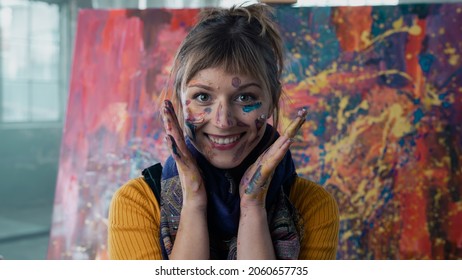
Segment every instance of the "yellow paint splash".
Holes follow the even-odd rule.
[[[459,63],[460,55],[454,54],[455,55],[451,55],[448,62],[449,62],[450,65],[457,66]]]
[[[403,26],[403,18],[400,18],[393,23],[393,29],[387,31],[370,41],[371,42],[364,47],[367,48],[376,43],[383,40],[388,37],[396,33],[400,33],[405,32],[409,33],[410,35],[417,36],[421,34],[422,33],[422,29],[415,21],[412,26]]]

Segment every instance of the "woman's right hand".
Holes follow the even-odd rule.
[[[207,197],[202,176],[195,159],[193,158],[186,145],[184,135],[173,107],[171,101],[165,100],[162,110],[161,110],[163,122],[166,133],[166,141],[171,154],[176,163],[183,193],[183,208],[193,209],[206,211],[207,205]]]

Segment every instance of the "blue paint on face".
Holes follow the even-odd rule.
[[[251,105],[247,105],[243,107],[243,111],[246,113],[248,113],[255,110],[260,108],[262,105],[261,101]]]

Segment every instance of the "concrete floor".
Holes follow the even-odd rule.
[[[46,259],[47,255],[48,244],[52,214],[52,205],[45,205],[41,206],[35,206],[30,208],[14,209],[0,209],[0,254],[4,260],[41,260]]]

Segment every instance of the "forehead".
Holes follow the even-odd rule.
[[[230,73],[226,71],[223,68],[216,67],[212,68],[208,68],[198,71],[195,75],[191,77],[187,83],[189,85],[199,82],[204,83],[209,85],[218,84],[228,84],[237,87],[242,84],[248,83],[252,83],[256,84],[260,87],[262,87],[261,82],[256,78],[246,74],[240,73]]]

